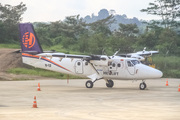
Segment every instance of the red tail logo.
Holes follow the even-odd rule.
[[[26,48],[32,48],[34,45],[36,40],[34,34],[30,32],[26,32],[23,36],[22,41],[23,43]]]

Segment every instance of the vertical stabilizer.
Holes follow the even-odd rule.
[[[20,35],[21,47],[22,52],[26,53],[30,53],[34,54],[33,53],[37,54],[38,53],[42,53],[43,51],[41,47],[38,39],[35,33],[35,31],[33,25],[30,23],[20,23],[19,26]]]

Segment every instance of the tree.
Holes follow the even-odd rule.
[[[53,44],[50,38],[50,25],[45,23],[33,23],[36,24],[35,30],[39,39],[41,43],[48,46],[53,45]]]
[[[115,22],[115,20],[113,16],[114,15],[111,15],[107,17],[107,18],[99,20],[95,22],[91,23],[88,24],[89,27],[90,25],[91,30],[95,32],[96,33],[97,32],[98,33],[102,33],[107,36],[111,34],[111,32],[110,28],[111,24]]]
[[[79,47],[79,51],[84,53],[88,51],[89,49],[89,38],[88,34],[82,34],[79,39],[78,42]]]
[[[139,37],[138,41],[137,42],[138,46],[150,48],[152,49],[153,48],[158,44],[158,40],[156,35],[155,32],[156,31],[150,31],[152,32],[145,33],[140,36]]]
[[[1,10],[0,15],[0,20],[8,25],[17,25],[22,19],[21,15],[27,10],[27,9],[26,5],[21,2],[20,4],[16,6],[12,6],[7,4],[3,6],[0,2],[0,12]]]
[[[120,23],[119,26],[119,35],[129,37],[127,36],[131,37],[129,36],[134,36],[139,33],[139,30],[136,24],[124,24]]]
[[[120,50],[120,51],[125,53],[126,52],[125,49],[129,49],[132,45],[133,43],[134,45],[134,42],[130,42],[132,41],[127,38],[120,37],[115,35],[113,35],[108,39],[108,43],[107,46],[110,47],[114,54],[117,50],[121,49]]]
[[[93,54],[102,54],[102,51],[106,46],[107,41],[105,40],[107,40],[104,35],[105,34],[99,33],[95,33],[97,34],[94,34],[90,37],[88,41],[90,42],[88,42],[89,46],[89,52],[91,52]]]
[[[65,29],[71,34],[68,34],[72,36],[71,37],[75,38],[73,39],[77,39],[81,36],[80,35],[86,32],[86,28],[87,24],[84,22],[82,18],[80,18],[80,15],[74,15],[76,16],[72,16],[66,17],[66,18],[64,22],[64,23],[66,27]]]
[[[156,46],[162,50],[162,52],[166,53],[168,50],[170,54],[176,54],[176,52],[180,53],[177,51],[178,47],[177,44],[178,46],[178,42],[179,40],[177,35],[173,30],[169,29],[164,29],[161,33],[159,37],[159,46]]]
[[[0,21],[5,25],[6,31],[5,35],[6,37],[2,39],[6,39],[7,40],[6,42],[18,41],[19,37],[18,39],[18,26],[17,28],[18,23],[20,23],[22,19],[22,17],[21,17],[24,12],[25,12],[27,8],[26,9],[26,5],[21,2],[20,4],[16,6],[12,6],[7,4],[3,6],[0,2]]]
[[[178,27],[180,24],[177,20],[179,19],[180,15],[180,0],[155,0],[154,3],[149,3],[149,6],[151,6],[145,9],[142,9],[141,12],[147,12],[147,14],[156,15],[161,17],[162,19],[162,21],[154,21],[155,24],[158,25],[164,26],[166,28]]]
[[[0,22],[0,43],[6,43],[7,39],[6,40],[7,37],[7,33],[6,35],[7,31],[5,24],[1,21]]]

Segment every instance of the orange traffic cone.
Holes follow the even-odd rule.
[[[37,108],[36,97],[37,96],[34,96],[34,100],[32,108]]]
[[[178,92],[180,92],[180,83],[179,85]]]
[[[37,91],[41,91],[40,87],[40,83],[38,83],[38,86]]]
[[[167,78],[166,85],[166,86],[170,86],[168,84],[168,80]]]

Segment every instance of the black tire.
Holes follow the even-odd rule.
[[[86,82],[86,87],[88,88],[92,88],[93,86],[93,82],[89,80]]]
[[[108,80],[108,84],[107,82],[106,85],[108,88],[112,88],[114,86],[114,82],[112,80]]]
[[[145,83],[141,83],[139,86],[140,90],[144,90],[146,88],[146,84]]]
[[[147,86],[146,83],[144,83],[146,89]]]

